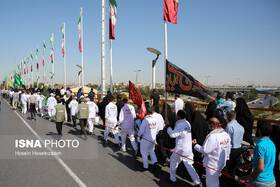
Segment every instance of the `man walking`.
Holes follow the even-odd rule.
[[[159,167],[156,155],[154,151],[155,144],[156,138],[157,133],[158,135],[159,129],[159,125],[157,119],[152,116],[153,112],[152,108],[150,107],[151,106],[147,107],[147,112],[148,114],[144,120],[142,121],[140,129],[138,133],[138,136],[142,137],[140,145],[140,151],[142,156],[143,162],[143,169],[146,170],[148,169],[148,156],[149,154],[153,165],[153,169],[155,169]]]
[[[134,120],[136,116],[135,110],[133,106],[129,104],[128,103],[128,99],[126,98],[123,99],[124,105],[120,112],[118,124],[121,125],[122,130],[121,135],[122,144],[121,149],[122,151],[126,151],[126,137],[128,136],[131,142],[133,148],[136,154],[138,149],[137,144],[135,140],[134,133]]]
[[[19,100],[19,93],[17,89],[16,89],[14,93],[12,94],[13,102],[12,100],[13,109],[16,110],[17,108],[17,107]]]
[[[86,103],[89,107],[89,116],[87,122],[88,120],[88,126],[89,134],[92,135],[93,133],[95,121],[96,114],[98,113],[98,108],[96,104],[94,103],[95,102],[90,100]]]
[[[87,125],[87,120],[89,116],[89,107],[85,102],[84,98],[81,98],[80,101],[80,103],[78,107],[79,107],[78,116],[79,120],[82,133],[80,133],[84,135],[84,136],[85,141],[87,138],[87,134],[85,129],[86,123]]]
[[[206,183],[207,187],[219,187],[219,177],[220,173],[216,171],[216,170],[221,171],[224,167],[226,163],[226,162],[229,158],[231,146],[230,145],[230,141],[231,141],[229,136],[221,127],[221,125],[218,119],[214,117],[213,117],[209,119],[209,125],[212,131],[210,133],[206,138],[204,142],[203,146],[199,145],[195,138],[192,142],[194,145],[194,149],[204,155],[203,164],[204,164],[212,168],[217,169],[213,170],[207,167],[205,168],[206,170]]]
[[[33,92],[32,92],[30,97],[29,98],[29,107],[30,107],[29,109],[31,113],[31,118],[32,120],[36,120],[36,113],[37,99]]]
[[[77,101],[75,96],[73,96],[72,100],[69,104],[68,107],[70,108],[70,112],[72,117],[73,125],[74,129],[77,129],[76,125],[76,121],[78,112],[78,105],[79,105]]]
[[[182,160],[187,170],[196,186],[202,186],[200,179],[193,166],[193,158],[194,156],[192,150],[192,145],[191,140],[192,142],[191,128],[190,124],[185,119],[186,115],[184,111],[180,109],[177,113],[177,117],[178,121],[176,122],[174,130],[173,131],[170,127],[166,130],[171,138],[176,138],[176,146],[174,150],[177,153],[173,153],[170,159],[170,179],[172,182],[176,182],[176,172],[177,168]]]
[[[22,110],[22,114],[26,114],[27,110],[27,105],[28,99],[27,101],[26,91],[22,91],[24,92],[21,94],[21,100]]]
[[[49,117],[50,122],[55,114],[54,112],[56,111],[54,110],[56,105],[57,105],[57,101],[54,97],[54,95],[55,94],[51,93],[49,99],[48,97],[47,104],[48,114],[50,118]]]
[[[104,138],[105,142],[107,142],[107,138],[110,130],[111,129],[114,135],[115,139],[115,145],[119,146],[119,137],[117,123],[117,106],[112,102],[113,100],[113,96],[109,96],[108,100],[109,102],[105,109],[105,128],[103,140]]]
[[[58,133],[58,136],[62,137],[62,127],[64,120],[65,122],[66,112],[64,104],[63,106],[62,103],[61,99],[60,97],[57,101],[57,105],[55,107],[55,113],[54,120],[56,124],[56,128]]]

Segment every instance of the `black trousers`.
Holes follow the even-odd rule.
[[[77,117],[76,116],[72,116],[73,126],[76,127],[76,123]]]
[[[234,176],[235,174],[235,169],[237,162],[237,160],[240,156],[242,151],[241,148],[233,149],[232,147],[230,155],[230,159],[227,162],[228,171],[231,176]]]
[[[235,170],[237,162],[238,157],[240,156],[242,151],[241,148],[237,148],[239,149],[231,149],[230,158],[227,162],[226,165],[227,166],[223,168],[222,172],[227,174],[231,176],[234,176],[235,174]],[[224,175],[223,174],[220,178],[220,186],[223,187],[223,186],[228,187],[235,187],[239,186],[237,182],[237,181],[234,180]]]
[[[161,147],[158,147],[159,152],[158,153],[159,160],[164,163],[165,161],[168,157],[168,156],[165,149]],[[163,130],[160,130],[156,137],[156,140],[159,145],[164,146],[164,134]]]
[[[81,128],[82,134],[87,135],[85,128],[85,127],[87,123],[87,119],[79,119]]]
[[[62,128],[63,122],[56,122],[56,127],[58,134],[58,135],[62,135]]]
[[[32,119],[36,118],[36,108],[35,103],[30,103],[30,106],[31,118]]]

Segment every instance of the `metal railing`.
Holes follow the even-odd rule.
[[[209,103],[203,102],[202,102],[184,101],[184,103],[188,102],[189,103],[192,105],[193,109],[198,111],[202,113],[205,113],[205,111]],[[251,107],[249,105],[249,108],[252,112],[252,110],[261,111],[271,112],[280,113],[280,110],[278,109],[263,108]],[[253,119],[256,121],[260,120],[264,120],[268,121],[272,123],[280,124],[280,120],[269,119],[265,118],[260,118],[254,117]],[[165,100],[164,99],[160,99],[160,111],[162,111]],[[101,94],[97,94],[97,99],[99,103],[100,101],[101,103],[102,99],[101,97],[106,95]],[[173,100],[167,100],[167,102],[171,103],[175,101]],[[130,102],[128,103],[132,104],[134,103]],[[114,97],[115,98],[116,98],[115,94]],[[173,107],[170,108],[174,109]],[[149,101],[148,99],[147,101]]]

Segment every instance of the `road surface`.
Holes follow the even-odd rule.
[[[19,186],[25,186],[32,187],[39,186],[43,187],[54,186],[62,187],[83,186],[147,186],[193,186],[188,175],[187,170],[181,164],[177,172],[178,184],[169,184],[169,167],[164,167],[154,172],[150,170],[142,172],[142,159],[139,157],[135,158],[131,145],[127,142],[127,152],[122,152],[113,144],[114,140],[110,136],[108,140],[108,146],[106,146],[100,141],[103,131],[98,124],[96,126],[95,131],[96,135],[91,136],[91,141],[96,141],[98,154],[97,158],[87,159],[65,159],[61,158],[61,162],[56,159],[0,159],[0,186],[6,187]],[[46,119],[37,117],[37,121],[30,121],[29,114],[23,115],[18,111],[12,110],[6,101],[2,99],[2,111],[0,111],[0,136],[8,136],[33,135],[32,130],[40,136],[56,134],[55,124],[50,122]],[[63,134],[73,136],[79,133],[74,131],[70,124],[63,126]],[[29,126],[33,129],[31,130],[26,126]]]

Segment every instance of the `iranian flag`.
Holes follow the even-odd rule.
[[[82,12],[82,7],[79,14],[78,24],[79,38],[79,51],[82,52],[82,46],[81,35],[82,29],[81,31],[81,26]]]
[[[117,18],[116,13],[117,15],[117,4],[115,0],[109,0],[109,10],[110,14],[109,23],[109,39],[115,39],[114,30],[116,24]]]
[[[62,50],[63,58],[65,55],[65,42],[64,44],[65,38],[65,31],[64,24],[61,28],[62,34]]]
[[[33,70],[33,65],[32,67],[33,63],[33,56],[31,51],[31,73]]]
[[[177,18],[178,6],[179,0],[164,0],[164,20],[167,21],[172,22],[170,23],[176,24],[177,22]]]
[[[44,67],[45,65],[45,52],[46,48],[44,40],[43,43],[43,63],[42,61],[43,65]]]
[[[39,69],[38,56],[38,47],[36,50],[36,58],[37,70]]]
[[[54,49],[53,44],[53,35],[52,35],[49,40],[50,40],[51,46],[52,46],[51,49],[51,57],[50,55],[51,59],[51,63],[53,63],[53,47]]]

